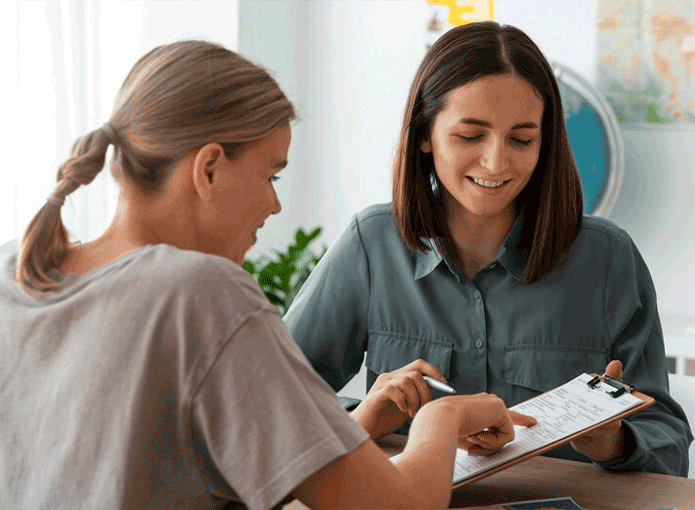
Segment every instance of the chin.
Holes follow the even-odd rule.
[[[497,203],[483,203],[469,202],[468,204],[464,204],[463,209],[476,216],[493,218],[502,215],[508,215],[509,213],[514,211],[514,201],[508,202],[501,201]]]

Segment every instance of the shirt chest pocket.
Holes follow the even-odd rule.
[[[597,348],[555,345],[513,345],[505,347],[504,366],[504,378],[507,385],[515,386],[517,391],[529,390],[527,398],[554,388],[583,373],[597,373],[602,374],[609,360],[606,350]]]
[[[368,369],[367,378],[367,387],[371,386],[378,375],[396,370],[420,358],[437,367],[447,379],[449,376],[453,343],[380,332],[376,334],[370,333],[368,343],[366,365]]]

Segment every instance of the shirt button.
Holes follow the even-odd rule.
[[[481,296],[480,292],[476,290],[473,294],[475,299],[478,300],[479,300]]]
[[[483,341],[481,339],[477,339],[474,344],[476,348],[481,348],[483,345]]]

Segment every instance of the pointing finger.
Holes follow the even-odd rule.
[[[511,420],[514,424],[523,426],[530,427],[536,424],[537,422],[536,418],[532,416],[523,414],[518,412],[509,410],[508,412]]]

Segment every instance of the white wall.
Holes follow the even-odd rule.
[[[550,61],[556,61],[565,64],[594,84],[597,73],[597,23],[598,5],[596,0],[577,0],[573,1],[553,0],[496,0],[495,21],[516,26],[525,32],[541,49]]]
[[[376,1],[320,1],[290,0],[282,1],[242,0],[240,4],[240,26],[239,51],[270,69],[298,107],[300,119],[294,126],[289,165],[277,187],[285,212],[268,220],[256,246],[248,256],[253,257],[273,247],[285,247],[297,226],[312,227],[318,225],[324,226],[323,243],[330,244],[345,226],[352,215],[369,204],[390,201],[390,167],[409,84],[424,52],[424,5],[420,0]]]
[[[7,100],[2,110],[7,120],[0,127],[0,146],[4,159],[4,179],[0,191],[0,245],[22,235],[28,223],[54,188],[56,171],[68,156],[75,139],[96,128],[109,118],[117,91],[136,60],[155,46],[184,38],[204,38],[236,49],[238,32],[238,0],[133,0],[127,1],[88,0],[77,2],[58,2],[47,0],[27,2],[0,1],[0,68],[4,69],[0,89]],[[112,221],[119,190],[107,171],[100,173],[93,183],[71,194],[61,212],[72,238],[86,242],[100,236]]]
[[[663,127],[627,126],[622,129],[625,152],[625,176],[616,205],[608,217],[624,228],[630,233],[648,265],[657,289],[659,309],[665,336],[680,338],[686,337],[686,328],[695,326],[695,200],[695,129],[691,127]],[[690,353],[695,356],[695,344]]]

